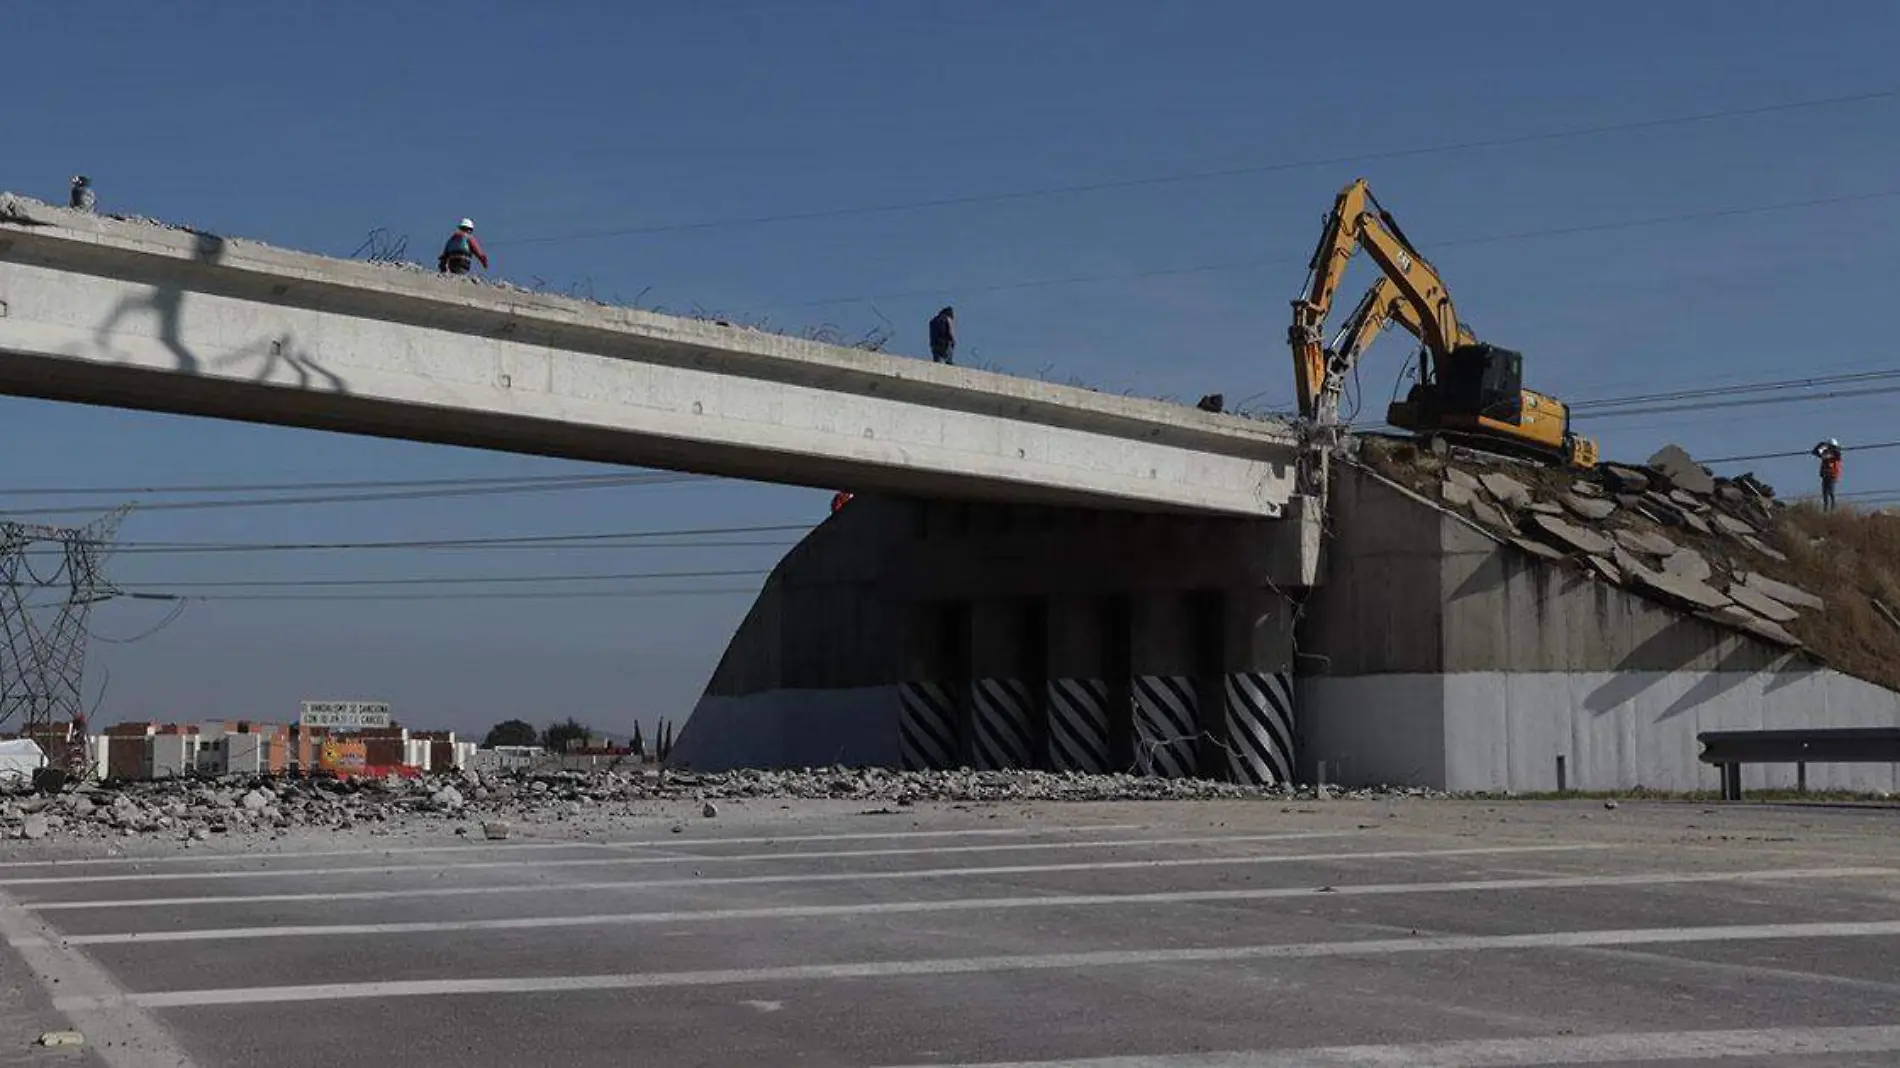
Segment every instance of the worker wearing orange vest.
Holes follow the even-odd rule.
[[[1836,499],[1836,487],[1841,475],[1842,467],[1842,451],[1837,439],[1829,439],[1816,445],[1811,453],[1820,459],[1819,475],[1821,480],[1823,508],[1827,511],[1834,510]]]

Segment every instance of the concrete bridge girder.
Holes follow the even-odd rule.
[[[710,322],[592,304],[387,266],[325,259],[243,242],[74,213],[0,194],[0,392],[869,492],[1261,517],[1278,515],[1294,491],[1297,439],[1288,426],[808,341]]]

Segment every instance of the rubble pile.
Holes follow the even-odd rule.
[[[330,830],[456,824],[460,832],[502,839],[512,824],[552,823],[593,815],[655,815],[632,807],[649,801],[701,803],[704,818],[716,818],[721,800],[821,800],[892,804],[1023,801],[1117,801],[1314,798],[1315,788],[1250,787],[1208,780],[1022,771],[982,772],[967,770],[924,772],[839,768],[792,771],[749,770],[707,774],[640,768],[626,772],[604,771],[545,774],[461,772],[445,776],[356,780],[233,777],[82,785],[54,795],[21,790],[0,795],[0,839],[97,839],[154,836],[188,841],[309,829]],[[1424,789],[1346,790],[1328,786],[1326,797],[1427,796]]]
[[[1534,465],[1486,453],[1454,448],[1435,455],[1410,443],[1366,437],[1359,442],[1359,459],[1378,473],[1463,516],[1526,553],[1553,564],[1578,568],[1592,577],[1787,648],[1804,648],[1801,620],[1826,608],[1824,599],[1775,576],[1790,560],[1782,547],[1784,502],[1775,499],[1773,489],[1748,474],[1732,479],[1715,476],[1676,445],[1663,448],[1643,466],[1605,464],[1589,473]]]

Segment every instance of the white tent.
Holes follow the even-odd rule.
[[[0,740],[0,783],[9,783],[30,780],[34,771],[46,764],[46,757],[38,745],[29,739]]]

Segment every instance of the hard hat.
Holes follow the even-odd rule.
[[[1828,445],[1835,448],[1839,448],[1839,443],[1837,439],[1831,438],[1828,441]]]
[[[464,217],[459,224],[459,228],[472,231],[475,229],[475,225],[471,219]]]

